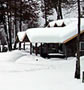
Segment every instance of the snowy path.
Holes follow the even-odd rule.
[[[68,58],[68,60],[61,59],[57,58],[53,59],[45,59],[38,56],[33,55],[29,55],[29,54],[23,51],[12,51],[14,52],[9,53],[11,52],[0,54],[0,90],[84,90],[84,84],[81,83],[81,80],[78,80],[74,79],[75,65],[75,58]],[[84,61],[82,66],[83,68],[84,63]],[[84,60],[83,60],[84,58],[82,58],[83,62]]]

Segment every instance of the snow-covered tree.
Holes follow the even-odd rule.
[[[63,12],[62,11],[64,7],[66,10],[74,7],[72,6],[78,1],[76,0],[52,0],[53,6],[55,8],[57,15],[57,19],[62,19],[63,17]]]
[[[24,1],[22,7],[23,7],[22,10],[22,19],[24,22],[28,24],[28,28],[31,28],[38,27],[38,20],[39,16],[38,18],[39,10],[39,6],[37,2],[38,1],[32,0],[27,0],[29,1]]]

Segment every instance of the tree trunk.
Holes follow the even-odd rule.
[[[61,2],[62,4],[61,0],[58,0],[57,5],[54,6],[57,13],[57,21],[59,19],[63,19],[62,11]]]
[[[4,28],[6,35],[6,39],[8,45],[8,37],[7,28],[7,24],[6,20],[7,18],[5,16],[5,10],[3,13],[3,22]]]
[[[58,3],[59,11],[60,19],[63,19],[62,12],[61,1],[62,0],[59,0],[59,5]]]
[[[9,1],[10,9],[10,14],[8,18],[9,22],[9,51],[13,50],[12,49],[12,41],[11,28],[11,13],[12,15],[11,10],[11,1]]]
[[[44,0],[45,10],[45,23],[44,27],[48,26],[47,25],[47,19],[46,8],[46,1]]]
[[[20,23],[19,21],[20,25],[20,31],[22,31],[22,1],[20,1]],[[19,48],[21,51],[21,41],[19,44]]]
[[[75,78],[80,79],[80,48],[79,50],[80,44],[80,0],[78,0],[78,31],[77,44],[77,58],[76,65]]]
[[[16,48],[16,43],[17,31],[17,25],[16,14],[16,6],[17,8],[16,4],[16,0],[15,1],[15,39],[14,43],[15,41],[14,46],[14,51]]]
[[[10,52],[12,50],[12,46],[11,37],[12,39],[11,34],[11,28],[10,19],[9,21],[9,50]],[[9,18],[10,18],[10,17],[9,16]]]

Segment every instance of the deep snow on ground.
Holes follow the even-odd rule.
[[[57,58],[53,58],[49,59],[45,58],[45,59],[39,56],[31,55],[26,51],[22,51],[16,50],[15,51],[4,53],[0,53],[0,90],[84,90],[84,85],[81,80],[74,79],[75,66],[76,62],[76,58],[72,57],[68,58],[67,61],[64,57],[63,59]],[[84,57],[81,57],[81,71],[84,70]]]
[[[45,59],[39,56],[31,55],[30,55],[28,51],[21,51],[17,50],[15,51],[4,53],[0,53],[0,90],[84,90],[84,83],[82,83],[82,79],[78,80],[74,78],[75,68],[76,63],[76,59],[75,57],[71,57],[66,60],[67,59],[53,58],[49,59],[45,58]],[[77,7],[74,6],[74,8],[66,10],[63,9],[63,17],[66,18],[73,17],[77,17]],[[82,76],[82,71],[84,71],[84,57],[81,57],[81,78]],[[43,26],[45,22],[45,20],[41,17],[39,20],[40,26]],[[56,20],[56,14],[55,12],[54,18],[51,20]],[[51,16],[48,18],[52,18]]]

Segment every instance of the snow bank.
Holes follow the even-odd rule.
[[[84,84],[80,82],[82,81],[74,79],[75,67],[76,63],[76,59],[72,57],[71,57],[66,60],[58,58],[50,59],[44,59],[38,56],[33,55],[29,55],[27,52],[23,51],[20,51],[16,50],[18,51],[9,52],[5,53],[0,53],[0,61],[2,59],[6,61],[5,58],[6,60],[8,55],[9,59],[9,60],[13,61],[11,60],[14,58],[14,60],[13,62],[1,62],[0,63],[0,90],[57,90],[84,90]],[[83,70],[84,68],[84,56],[82,57],[81,58],[81,66],[82,64],[81,70]],[[23,56],[22,56],[17,59],[18,54],[19,55],[25,55]],[[2,55],[3,54],[4,57],[1,57]],[[36,60],[37,58],[38,60],[38,61]],[[15,61],[17,62],[14,62]]]
[[[19,58],[20,57],[24,55],[18,50],[16,50],[14,51],[2,53],[0,53],[0,62],[5,62],[3,61],[7,62],[5,61],[9,62],[8,61],[12,62]]]

